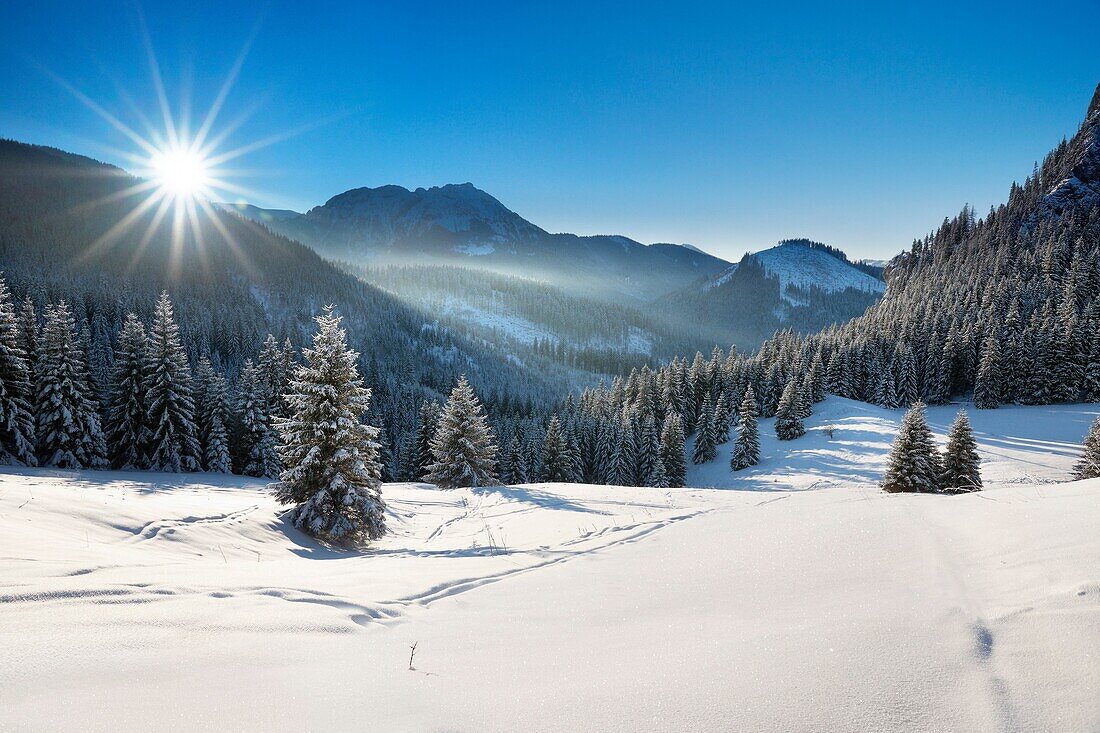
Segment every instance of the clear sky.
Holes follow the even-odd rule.
[[[142,42],[142,16],[173,104],[191,96],[196,117],[210,106],[249,36],[255,38],[216,127],[254,111],[226,142],[228,147],[298,133],[232,161],[255,204],[303,210],[349,188],[394,183],[412,187],[471,181],[534,223],[552,231],[625,234],[641,241],[686,242],[731,259],[784,238],[805,236],[833,244],[858,257],[889,257],[969,202],[983,212],[1062,138],[1076,131],[1100,75],[1100,1],[881,3],[830,8],[828,3],[668,4],[577,2],[309,2],[272,0],[262,7],[250,2],[37,2],[6,5],[0,41],[0,134],[123,163],[113,149],[133,146],[42,69],[48,69],[127,122],[139,125],[135,109],[155,118],[156,96]]]

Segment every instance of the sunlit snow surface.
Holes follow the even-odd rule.
[[[986,492],[966,496],[884,495],[875,486],[901,413],[832,398],[808,422],[809,434],[788,444],[773,440],[771,421],[761,421],[764,459],[759,467],[734,477],[725,467],[728,444],[714,463],[690,470],[691,483],[729,488],[671,490],[551,484],[448,492],[417,484],[386,485],[391,535],[365,553],[339,553],[322,548],[288,527],[260,481],[212,476],[7,470],[0,483],[0,729],[186,728],[305,730],[1096,730],[1100,720],[1100,481],[1064,483],[1096,405],[970,411],[982,453]],[[941,440],[955,409],[930,408],[930,421]]]

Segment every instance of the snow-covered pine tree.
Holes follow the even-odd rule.
[[[268,404],[268,413],[272,418],[285,417],[287,410],[285,395],[289,374],[283,351],[273,335],[269,333],[262,347],[256,362],[258,377],[265,391]]]
[[[513,436],[508,447],[504,452],[504,456],[501,462],[500,480],[502,484],[507,485],[526,483],[522,446],[517,436]]]
[[[730,438],[730,430],[732,414],[732,406],[726,392],[722,391],[719,396],[715,406],[715,414],[714,423],[716,444],[721,445],[727,443]]]
[[[776,436],[780,440],[793,440],[803,435],[805,431],[801,416],[802,409],[801,400],[801,389],[797,379],[792,379],[784,390],[777,409],[775,425]]]
[[[432,446],[434,461],[431,465],[426,480],[442,488],[472,487],[492,485],[498,481],[495,472],[497,447],[483,408],[466,377],[462,375],[453,389],[443,410]]]
[[[34,452],[34,418],[30,409],[30,401],[32,397],[32,380],[26,352],[22,349],[18,320],[7,284],[0,275],[0,464],[36,466],[37,462]]]
[[[611,485],[628,486],[637,486],[636,470],[637,458],[634,423],[628,414],[624,414],[616,431],[617,442],[613,460],[608,480]]]
[[[638,431],[636,438],[638,461],[637,477],[640,485],[647,486],[653,486],[652,480],[655,480],[656,466],[660,461],[659,454],[660,438],[652,414],[646,414],[638,424]]]
[[[977,447],[966,411],[960,410],[951,428],[943,458],[943,470],[941,484],[943,490],[952,493],[960,493],[980,490],[982,486],[980,471],[980,458],[977,451]]]
[[[377,438],[380,429],[360,422],[368,410],[371,395],[357,369],[358,354],[348,348],[346,333],[331,305],[316,320],[318,327],[313,339],[313,347],[302,350],[306,361],[294,369],[286,395],[289,417],[277,419],[276,426],[281,438],[280,455],[285,468],[274,487],[276,497],[284,504],[297,504],[292,514],[295,526],[313,536],[336,545],[353,545],[379,538],[386,533],[385,504],[382,498]]]
[[[924,404],[917,401],[905,414],[890,454],[883,489],[888,492],[934,492],[939,490],[942,471],[940,457],[925,417]]]
[[[189,362],[180,341],[179,328],[175,321],[172,304],[167,291],[163,291],[156,306],[149,341],[149,362],[146,400],[149,412],[149,423],[152,433],[149,451],[149,465],[152,470],[174,472],[199,470],[201,450],[196,436],[195,409],[191,393],[191,375]]]
[[[552,415],[547,427],[543,445],[542,458],[542,481],[549,482],[571,482],[576,480],[577,470],[574,457],[557,415]]]
[[[712,461],[717,456],[715,437],[714,412],[714,404],[711,394],[708,393],[700,409],[695,442],[693,447],[692,462],[697,465]]]
[[[739,422],[738,437],[731,455],[731,469],[737,471],[758,464],[760,459],[760,446],[757,422],[757,407],[755,395],[750,384],[747,388],[739,410]]]
[[[36,376],[37,355],[39,351],[39,324],[34,302],[29,292],[24,298],[18,318],[19,339],[21,347],[26,355],[31,375],[32,388],[34,387]]]
[[[277,478],[282,471],[276,429],[268,412],[269,398],[270,394],[267,386],[252,361],[247,359],[238,384],[239,413],[243,434],[245,466],[242,473],[252,476],[270,478]]]
[[[98,468],[106,464],[102,433],[87,377],[83,354],[76,337],[74,321],[65,300],[47,307],[40,342],[39,362],[40,368],[36,394],[37,421],[36,433],[39,465],[67,468]]]
[[[414,440],[412,447],[405,478],[410,481],[419,481],[423,480],[434,460],[432,449],[432,443],[437,430],[441,411],[438,403],[430,400],[424,400],[420,406]]]
[[[1085,365],[1083,379],[1083,390],[1082,399],[1086,402],[1100,402],[1100,318],[1093,324],[1090,340],[1090,348],[1089,357]],[[1100,297],[1095,300],[1100,305]]]
[[[228,434],[229,413],[228,406],[229,401],[227,380],[224,375],[213,371],[212,366],[203,391],[202,403],[198,406],[203,435],[203,457],[205,470],[218,473],[232,473],[232,464]]]
[[[974,406],[979,409],[992,409],[998,407],[1000,403],[1000,352],[998,339],[992,333],[986,340],[983,349],[981,361],[976,380],[973,398]]]
[[[1074,466],[1074,479],[1080,480],[1100,477],[1100,416],[1092,424],[1084,440],[1082,456]]]
[[[666,483],[670,487],[675,488],[682,487],[686,481],[686,467],[685,442],[681,418],[677,413],[671,412],[666,416],[661,435],[660,456],[663,465]]]
[[[148,467],[148,449],[152,435],[146,398],[149,362],[148,351],[148,339],[144,326],[135,314],[131,313],[127,317],[118,335],[115,353],[111,394],[106,407],[105,427],[111,466],[120,469],[143,469]]]

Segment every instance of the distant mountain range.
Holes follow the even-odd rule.
[[[498,199],[468,183],[410,190],[394,185],[349,190],[302,214],[247,205],[221,204],[249,218],[263,223],[272,230],[305,243],[326,257],[364,266],[441,264],[467,266],[549,282],[571,292],[622,302],[644,302],[725,270],[731,263],[690,246],[662,243],[646,245],[621,235],[582,236],[548,232],[505,207]]]

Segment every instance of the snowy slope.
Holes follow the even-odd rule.
[[[751,255],[757,262],[761,263],[769,275],[778,278],[780,282],[780,291],[785,297],[788,284],[804,290],[814,286],[826,292],[837,292],[850,288],[871,293],[882,293],[885,289],[884,282],[825,252],[796,242],[787,242]],[[729,281],[739,265],[736,264],[703,285],[704,291],[716,288]]]
[[[385,486],[392,535],[365,553],[330,553],[289,528],[259,481],[222,477],[24,470],[0,473],[0,682],[4,728],[112,730],[135,727],[242,729],[529,730],[1094,730],[1100,727],[1100,569],[1100,481],[1060,483],[1097,405],[974,412],[988,491],[964,496],[885,495],[872,486],[898,413],[831,399],[810,420],[811,435],[783,446],[765,440],[765,462],[735,490],[662,490],[556,484],[443,492],[416,483]],[[952,411],[931,411],[939,433]]]

